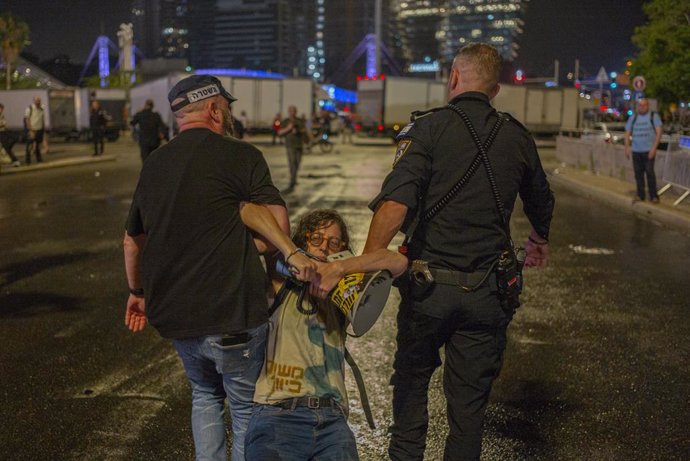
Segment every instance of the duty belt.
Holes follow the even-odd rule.
[[[479,284],[486,275],[486,271],[475,272],[471,273],[458,271],[434,268],[429,267],[429,270],[433,277],[435,282],[443,285],[458,286],[471,287]],[[482,285],[496,286],[496,276],[493,270]]]
[[[298,397],[282,400],[270,405],[285,409],[293,409],[300,407],[307,407],[311,409],[315,409],[338,406],[337,402],[331,398],[323,398],[312,396],[304,396],[302,397]]]

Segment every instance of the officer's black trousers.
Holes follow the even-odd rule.
[[[426,444],[426,434],[428,425],[427,396],[430,377],[441,363],[439,349],[445,346],[445,362],[443,380],[449,427],[444,460],[479,460],[484,416],[492,384],[500,370],[506,343],[506,331],[510,318],[502,310],[496,293],[486,286],[473,293],[467,293],[456,287],[436,285],[431,294],[421,301],[413,300],[407,287],[401,287],[402,300],[398,316],[397,349],[391,383],[393,387],[393,423],[389,454],[392,460],[422,460]]]

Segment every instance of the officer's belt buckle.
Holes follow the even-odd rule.
[[[308,399],[307,404],[308,408],[313,409],[319,409],[320,407],[320,401],[319,397],[315,397],[311,396]]]

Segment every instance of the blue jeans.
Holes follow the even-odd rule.
[[[347,461],[358,460],[356,443],[342,410],[338,407],[330,407],[315,409],[300,407],[293,409],[283,409],[275,406],[256,404],[247,430],[246,443],[246,459],[250,461]]]
[[[246,343],[229,346],[220,346],[220,335],[206,336],[172,341],[182,361],[192,389],[192,428],[197,460],[227,461],[226,434],[224,421],[225,400],[227,396],[232,422],[232,459],[236,461],[244,460],[244,439],[252,409],[255,384],[263,364],[265,352],[267,323],[248,331],[250,340]]]

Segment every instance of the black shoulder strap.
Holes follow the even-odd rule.
[[[369,427],[373,430],[376,428],[372,413],[361,371],[347,348],[345,346],[344,351],[345,358],[347,362],[352,370],[359,392],[362,405]]]
[[[422,221],[427,222],[443,209],[452,198],[456,196],[478,169],[479,165],[493,143],[505,119],[500,112],[498,118],[491,130],[484,144],[481,143],[475,131],[468,118],[463,120],[467,127],[478,149],[478,151],[466,172],[447,194],[425,212],[422,216]],[[463,110],[456,106],[449,104],[447,108],[453,111],[458,115],[462,114],[467,117]]]
[[[498,118],[491,131],[482,149],[479,149],[467,170],[456,184],[438,201],[432,206],[426,210],[422,210],[405,229],[405,238],[402,246],[406,246],[411,239],[418,225],[429,221],[445,207],[465,186],[477,170],[482,160],[482,150],[488,151],[492,144],[505,119],[503,113],[497,112]],[[443,108],[455,111],[459,109],[451,104],[449,104]],[[422,194],[420,193],[418,200],[421,205]]]
[[[485,144],[482,144],[475,129],[466,113],[460,107],[449,105],[449,109],[453,110],[463,121],[479,151],[479,155],[485,167],[501,223],[503,227],[510,248],[514,248],[510,232],[509,224],[504,205],[499,192],[489,157],[488,156],[488,151],[505,117],[498,111],[498,120],[494,126]]]

